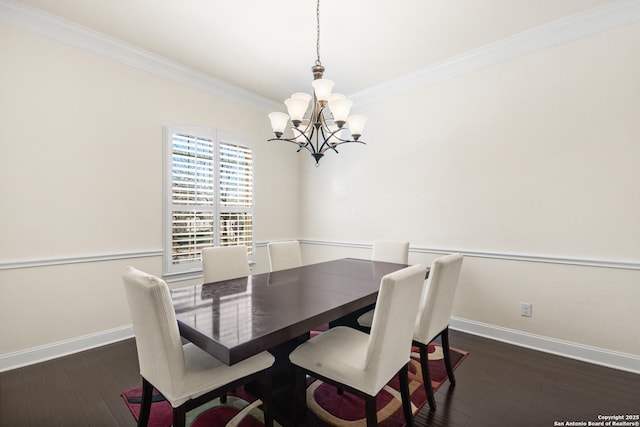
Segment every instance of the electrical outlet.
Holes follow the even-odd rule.
[[[527,317],[531,317],[532,315],[532,304],[530,303],[525,302],[521,302],[521,316]]]

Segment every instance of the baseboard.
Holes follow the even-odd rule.
[[[578,360],[624,371],[640,374],[640,357],[630,354],[612,351],[571,342],[559,340],[547,337],[465,319],[455,317],[451,319],[450,328],[456,330],[519,346]]]
[[[132,325],[122,327],[108,330],[46,345],[6,354],[0,356],[0,372],[2,372],[37,363],[53,359],[119,341],[133,337],[134,335]]]
[[[450,324],[451,329],[503,342],[603,366],[640,374],[640,357],[634,355],[612,351],[542,336],[465,319],[453,317]],[[132,325],[126,326],[79,337],[17,352],[0,355],[0,372],[6,371],[75,353],[130,338],[134,336]]]

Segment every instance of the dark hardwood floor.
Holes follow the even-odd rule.
[[[636,415],[640,413],[640,375],[607,368],[514,346],[451,330],[451,345],[469,352],[469,356],[455,372],[458,385],[450,387],[448,381],[436,392],[437,412],[429,412],[427,404],[416,417],[416,426],[554,426],[554,422],[579,421],[598,421],[598,415]],[[14,427],[135,426],[134,420],[120,397],[120,392],[140,385],[135,345],[133,339],[0,374],[0,427]]]

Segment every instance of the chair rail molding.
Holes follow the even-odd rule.
[[[466,256],[478,258],[486,258],[555,264],[562,264],[582,266],[636,270],[640,270],[640,261],[628,260],[592,259],[573,257],[547,256],[528,254],[505,253],[471,250],[467,250],[460,248],[436,248],[417,246],[410,246],[409,253],[449,254],[452,253],[460,253]],[[343,247],[362,249],[372,249],[372,244],[357,243],[334,241],[312,240],[299,239],[302,244]]]
[[[630,260],[618,260],[590,259],[575,257],[543,256],[537,255],[492,252],[460,249],[461,248],[435,248],[419,246],[411,246],[409,251],[415,253],[427,253],[436,254],[459,253],[472,257],[559,264],[636,270],[640,270],[640,261]],[[7,261],[0,261],[0,270],[39,267],[92,262],[101,262],[115,260],[162,256],[163,249],[152,249],[150,250],[128,251],[98,254],[92,254],[73,256],[74,255],[51,258],[43,258]],[[372,245],[368,243],[363,243],[319,240],[297,239],[303,244],[343,247],[359,249],[371,249]],[[265,249],[268,241],[256,242],[256,248]]]
[[[130,251],[98,254],[92,254],[73,256],[69,256],[50,258],[42,258],[22,260],[6,261],[0,261],[0,270],[40,267],[93,262],[100,262],[125,259],[143,258],[148,257],[162,256],[164,252],[160,249],[154,250]]]

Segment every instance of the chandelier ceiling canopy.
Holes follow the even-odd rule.
[[[316,44],[317,58],[312,69],[314,79],[312,83],[313,95],[299,91],[284,101],[288,113],[278,112],[273,112],[268,115],[276,138],[269,139],[269,141],[279,140],[293,143],[298,146],[298,151],[305,149],[309,151],[316,162],[316,167],[327,150],[332,150],[337,153],[337,146],[347,143],[365,143],[360,140],[366,119],[364,115],[349,115],[353,102],[344,95],[339,93],[332,93],[334,81],[322,78],[325,70],[320,60],[320,0],[317,0],[316,14],[317,22],[317,35]],[[293,136],[289,138],[284,137],[285,132],[290,124]]]

